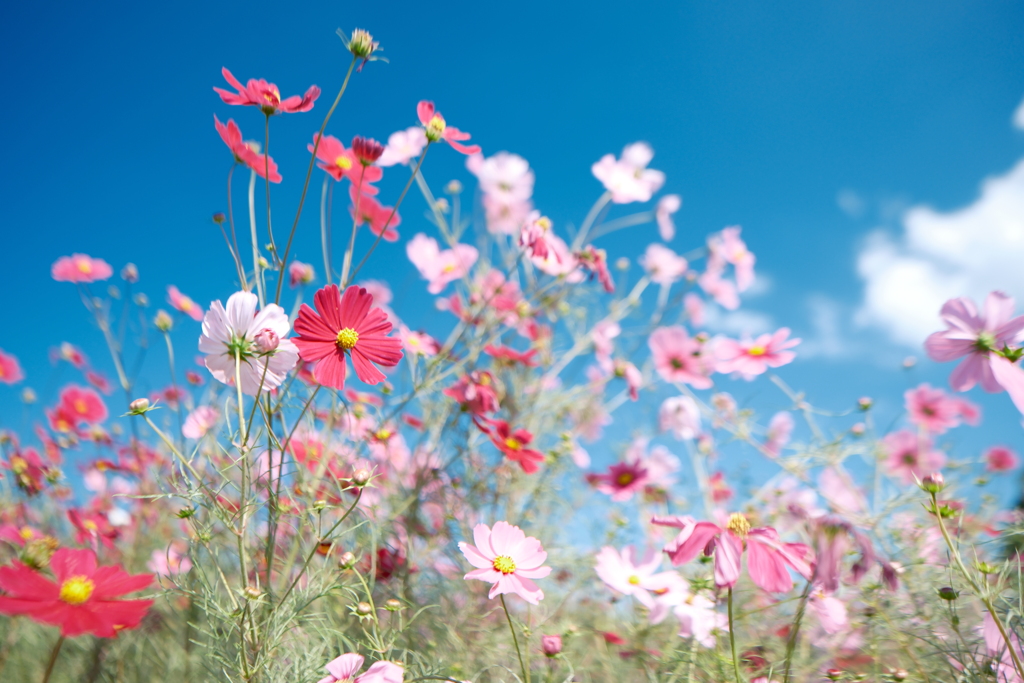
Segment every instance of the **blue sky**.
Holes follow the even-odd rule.
[[[1024,181],[1006,175],[1024,153],[1024,133],[1010,122],[1024,94],[1024,7],[1020,3],[882,2],[741,2],[559,3],[526,1],[511,6],[476,3],[249,2],[48,6],[10,2],[0,10],[0,44],[9,92],[0,139],[6,158],[0,193],[6,272],[0,294],[7,307],[1,346],[21,358],[31,385],[43,391],[51,371],[46,350],[66,339],[78,343],[110,375],[99,336],[67,285],[51,281],[48,267],[59,256],[82,250],[119,266],[133,260],[142,272],[141,288],[157,303],[167,284],[175,284],[202,303],[231,294],[232,267],[209,215],[225,208],[224,179],[231,160],[212,127],[212,114],[236,119],[247,137],[259,138],[262,121],[256,111],[224,106],[212,91],[226,65],[240,78],[266,77],[291,95],[316,82],[326,93],[313,112],[274,119],[270,148],[286,180],[274,193],[277,234],[284,232],[297,202],[309,141],[348,64],[333,30],[366,27],[380,40],[391,64],[373,63],[356,77],[329,129],[344,140],[358,133],[379,138],[413,123],[416,100],[432,98],[452,124],[469,131],[488,154],[505,149],[527,157],[538,176],[534,202],[562,228],[579,221],[601,191],[588,166],[633,140],[648,140],[657,152],[652,166],[667,172],[666,190],[684,196],[674,248],[684,252],[725,225],[742,224],[768,291],[747,301],[748,316],[721,321],[726,329],[788,324],[814,349],[781,374],[825,408],[844,409],[859,395],[873,395],[894,415],[904,389],[921,380],[943,385],[950,369],[922,361],[910,372],[900,368],[928,321],[911,323],[899,303],[935,309],[928,293],[949,285],[975,296],[997,286],[1024,298],[1024,278],[1005,262],[1016,244],[1024,255],[1024,221],[1012,209],[1024,205]],[[960,429],[955,436],[964,457],[995,441],[1024,449],[1019,416],[1005,397],[974,396],[986,410],[983,430]],[[436,187],[454,177],[472,185],[459,155],[443,149],[429,157],[424,173]],[[315,203],[304,213],[295,255],[316,265],[320,262]],[[636,256],[656,233],[649,227],[617,234],[602,245],[613,255]],[[768,410],[785,404],[767,383],[729,385],[740,397]],[[408,266],[402,246],[385,246],[365,275],[381,277]],[[403,239],[428,227],[416,196],[404,211]],[[979,185],[988,176],[1008,177],[989,203],[979,203]],[[199,326],[185,322],[178,341],[185,358]],[[928,242],[931,226],[947,227],[944,252]],[[11,409],[17,393],[0,387],[0,404]],[[397,289],[418,283],[409,275],[388,277]],[[164,362],[154,355],[146,371],[159,375]],[[393,197],[400,184],[396,173],[383,187]],[[908,216],[915,216],[918,237],[907,236]],[[992,240],[957,241],[957,235],[988,235]],[[1001,482],[1007,496],[1016,482]]]

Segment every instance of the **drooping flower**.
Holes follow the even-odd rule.
[[[596,277],[607,293],[614,293],[615,287],[608,267],[607,254],[604,249],[597,249],[592,245],[588,245],[575,255],[578,265],[589,271]],[[556,252],[555,258],[561,258]]]
[[[505,420],[487,420],[493,429],[481,424],[478,420],[477,425],[489,436],[494,444],[507,458],[518,463],[526,474],[532,474],[538,471],[540,463],[544,461],[545,457],[541,452],[527,447],[533,441],[533,434],[524,428],[514,429]]]
[[[16,560],[11,566],[0,567],[0,588],[5,592],[0,598],[0,613],[11,615],[26,615],[38,622],[59,626],[63,637],[71,637],[89,633],[106,638],[114,637],[120,629],[137,627],[152,604],[153,600],[118,600],[114,598],[146,588],[154,581],[151,574],[129,575],[122,568],[114,566],[98,566],[94,551],[62,548],[53,553],[49,565],[57,581],[53,581]]]
[[[361,163],[361,158],[356,154],[354,149],[346,149],[342,142],[333,136],[328,135],[321,138],[319,144],[315,145],[317,162],[318,167],[324,170],[337,181],[347,178],[353,185],[360,187],[363,194],[376,195],[378,190],[371,184],[380,181],[384,174],[380,167],[373,165]],[[314,149],[314,144],[310,144],[306,147],[312,153]],[[314,143],[317,139],[317,134],[314,134]]]
[[[428,291],[432,294],[439,294],[449,283],[464,278],[477,260],[479,252],[474,246],[458,243],[452,249],[440,250],[437,241],[419,232],[406,245],[407,256],[423,277],[429,282]]]
[[[706,350],[703,342],[696,338],[691,338],[682,326],[658,327],[650,336],[648,343],[656,370],[666,382],[685,382],[698,389],[707,389],[713,385],[710,375],[713,370],[713,362]]]
[[[541,644],[542,652],[548,657],[555,657],[561,653],[563,645],[561,636],[557,635],[541,635]]]
[[[20,382],[24,379],[24,373],[17,358],[13,355],[7,353],[0,349],[0,382],[10,385]]]
[[[592,172],[597,179],[601,181],[607,191],[611,193],[611,200],[616,203],[643,202],[649,201],[653,195],[664,184],[665,176],[663,172],[646,168],[653,157],[653,151],[647,143],[639,142],[625,146],[621,158],[617,160],[612,154],[607,154],[592,165]]]
[[[78,283],[87,283],[109,279],[113,273],[112,267],[101,259],[95,259],[83,254],[74,254],[59,258],[51,268],[51,274],[54,280],[59,281]]]
[[[242,135],[236,123],[231,118],[226,125],[221,123],[215,114],[215,128],[224,142],[233,154],[237,163],[242,163],[251,169],[260,177],[265,178],[269,177],[270,182],[279,183],[283,180],[279,173],[277,165],[273,158],[260,153],[258,144],[243,141]]]
[[[474,371],[465,375],[454,385],[443,390],[444,395],[448,396],[458,402],[463,409],[474,416],[483,417],[498,410],[499,404],[494,378],[488,371]]]
[[[714,352],[717,360],[716,371],[725,374],[734,372],[749,381],[771,368],[777,368],[792,362],[797,355],[789,349],[800,343],[801,339],[789,339],[790,329],[781,328],[775,332],[763,334],[752,340],[738,341],[722,337],[717,339],[714,345]]]
[[[468,155],[480,153],[481,149],[478,145],[464,146],[461,141],[469,140],[471,135],[447,124],[445,120],[435,108],[434,103],[430,101],[420,101],[417,106],[417,115],[425,130],[426,139],[430,142],[444,141],[460,153]]]
[[[352,152],[363,167],[368,167],[379,159],[382,155],[384,151],[384,146],[374,139],[361,136],[354,136],[352,140]]]
[[[921,437],[910,430],[901,430],[885,435],[881,443],[887,458],[886,462],[889,473],[900,478],[904,484],[909,484],[928,475],[940,471],[946,462],[946,455],[941,451],[933,449],[931,439],[926,437]]]
[[[176,310],[187,315],[197,321],[201,321],[203,317],[203,310],[189,297],[180,292],[177,287],[173,285],[167,286],[168,297],[168,301]]]
[[[292,288],[297,286],[310,284],[315,279],[315,273],[313,265],[297,261],[292,261],[288,268],[289,278],[289,283]]]
[[[707,521],[699,522],[690,517],[653,517],[653,524],[680,528],[678,536],[664,548],[675,566],[689,562],[700,553],[714,557],[714,575],[716,586],[732,588],[739,579],[742,553],[747,552],[747,569],[752,581],[766,592],[785,593],[794,586],[788,570],[793,569],[808,580],[814,572],[810,549],[804,544],[782,542],[775,529],[768,527],[752,528],[746,517],[740,513],[733,513],[724,528]]]
[[[493,584],[488,597],[492,599],[499,594],[515,593],[534,606],[544,597],[543,591],[536,586],[532,580],[546,577],[551,571],[550,567],[542,566],[548,556],[538,539],[526,536],[520,528],[504,521],[494,523],[493,529],[484,524],[477,524],[474,528],[474,546],[464,542],[459,542],[459,548],[467,559],[476,569],[466,574],[465,579],[476,579]]]
[[[398,131],[390,135],[383,153],[376,163],[380,166],[387,167],[397,164],[408,165],[412,159],[420,155],[427,144],[427,140],[424,128],[415,126],[402,131]]]
[[[281,112],[286,113],[304,112],[309,111],[320,94],[320,89],[314,85],[309,88],[303,96],[295,95],[282,100],[278,87],[274,84],[261,79],[250,79],[244,87],[225,66],[222,70],[223,76],[230,86],[236,89],[236,93],[217,87],[213,88],[225,103],[231,105],[240,105],[257,106],[268,116]]]
[[[686,259],[676,254],[673,250],[656,243],[649,244],[646,251],[640,260],[640,264],[648,273],[651,281],[657,284],[665,286],[670,285],[684,276],[688,267],[688,263]]]
[[[701,431],[701,418],[699,408],[694,400],[687,395],[667,398],[661,405],[659,412],[659,427],[661,431],[670,431],[677,439],[694,439]]]
[[[676,228],[672,216],[675,213],[681,208],[682,203],[682,199],[679,195],[671,194],[660,198],[656,206],[655,215],[660,237],[663,241],[668,242],[674,238]]]
[[[948,396],[942,389],[934,389],[926,383],[904,393],[905,405],[910,421],[914,424],[932,434],[937,435],[959,425],[962,419],[970,424],[976,424],[980,418],[980,410],[973,404],[963,399]]]
[[[214,378],[225,384],[234,386],[237,370],[243,393],[254,396],[262,390],[269,391],[277,388],[298,361],[298,350],[292,340],[286,338],[290,328],[287,314],[277,304],[267,304],[257,313],[258,299],[255,293],[242,291],[230,296],[226,307],[218,300],[212,303],[203,320],[199,350],[206,355],[204,362]],[[256,342],[257,335],[265,329],[272,331],[279,340],[277,347],[271,352],[260,351]]]
[[[393,327],[381,309],[372,307],[373,298],[363,287],[349,286],[342,297],[337,286],[332,284],[318,290],[314,296],[315,310],[303,303],[295,323],[295,330],[300,335],[293,340],[303,361],[315,362],[314,377],[322,385],[338,389],[344,388],[346,369],[346,356],[351,356],[354,369],[360,380],[368,384],[377,384],[386,378],[374,364],[393,367],[403,358],[401,339],[387,337]]]
[[[349,192],[351,201],[350,212],[356,226],[366,225],[373,234],[380,236],[386,241],[391,242],[397,241],[399,235],[396,229],[401,223],[401,216],[394,207],[384,206],[373,197],[357,192],[357,185],[350,185]]]
[[[791,414],[786,411],[781,411],[773,415],[769,423],[766,438],[763,444],[765,451],[773,456],[778,456],[784,446],[788,443],[794,427],[794,421]]]

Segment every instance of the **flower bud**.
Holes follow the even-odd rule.
[[[369,603],[365,602],[359,602],[355,607],[355,613],[361,617],[368,616],[372,614],[373,608]]]
[[[261,353],[268,354],[274,352],[279,346],[280,340],[276,332],[268,328],[265,328],[256,334],[254,339],[256,347]]]
[[[910,674],[904,669],[895,669],[891,673],[893,680],[899,683],[907,679]]]
[[[384,146],[374,139],[356,136],[353,137],[351,149],[354,154],[363,166],[369,166],[378,160],[384,151]]]
[[[356,559],[355,555],[351,552],[345,552],[340,556],[339,560],[339,564],[342,568],[349,569],[353,567],[356,563]]]
[[[194,516],[196,511],[193,507],[186,507],[181,509],[176,513],[176,517],[180,519],[186,519],[190,518]]]
[[[226,220],[226,215],[222,212],[217,212],[212,215],[212,220],[215,224],[219,225],[223,224]]]
[[[425,134],[429,142],[437,142],[442,139],[446,126],[446,121],[440,114],[435,113],[425,126]]]
[[[138,282],[139,274],[137,266],[133,263],[127,263],[122,269],[120,274],[123,280],[132,284]]]
[[[316,500],[313,504],[313,510],[317,512],[324,510],[327,506],[327,502],[324,500]]]
[[[138,307],[143,308],[149,306],[149,300],[146,294],[141,292],[136,294],[134,298],[134,302]]]
[[[562,649],[562,640],[560,635],[542,635],[541,640],[541,645],[543,653],[550,658],[555,657],[561,653]]]
[[[398,600],[393,598],[385,601],[385,609],[391,612],[395,612],[400,611],[403,607],[402,603]]]
[[[834,668],[831,668],[826,671],[826,678],[832,681],[836,681],[841,680],[844,674],[842,670]]]
[[[916,365],[917,361],[916,357],[912,356],[907,356],[903,361],[902,365],[906,369],[912,368]]]
[[[626,257],[621,257],[616,260],[615,265],[616,269],[621,271],[625,271],[629,269],[630,265],[630,260]]]
[[[354,485],[360,488],[365,487],[369,482],[372,475],[370,471],[364,468],[361,468],[354,473],[351,480]]]
[[[346,47],[357,58],[367,59],[378,47],[379,43],[374,41],[372,35],[365,30],[357,28],[353,30],[351,38],[347,43]]]
[[[153,321],[155,327],[162,332],[169,332],[173,326],[173,321],[170,315],[165,310],[159,309]]]
[[[858,437],[862,436],[866,431],[866,425],[862,422],[858,422],[853,425],[850,430],[851,434]]]
[[[45,568],[49,565],[50,559],[59,546],[59,542],[54,538],[47,536],[28,541],[20,554],[19,559],[26,565],[34,569],[40,570]]]
[[[149,400],[146,398],[139,398],[132,401],[129,405],[129,412],[133,415],[142,415],[151,409]]]
[[[258,600],[262,596],[262,592],[256,587],[251,585],[247,585],[242,592],[246,599],[251,600]]]
[[[976,567],[981,573],[990,575],[992,574],[996,574],[1000,572],[999,566],[991,564],[987,562],[980,562],[980,561],[976,563]]]
[[[37,398],[37,394],[33,389],[29,388],[22,389],[21,397],[23,402],[27,404],[32,404],[36,402]]]
[[[873,400],[869,397],[864,396],[858,399],[857,403],[860,410],[865,411],[869,410],[873,404]]]
[[[445,191],[449,194],[455,195],[461,193],[463,189],[463,185],[457,180],[451,180],[446,186]]]
[[[928,475],[923,478],[920,483],[920,488],[929,493],[934,494],[938,493],[945,487],[944,478],[940,472],[936,472]]]
[[[955,589],[949,586],[946,586],[938,589],[938,594],[941,599],[947,601],[952,601],[957,599],[959,594]]]

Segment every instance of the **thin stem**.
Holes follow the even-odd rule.
[[[236,162],[229,172],[227,180],[227,194],[228,216],[229,225],[231,233],[231,241],[233,245],[233,249],[232,254],[234,258],[240,279],[240,284],[244,291],[249,291],[248,281],[245,275],[245,270],[241,260],[240,249],[237,238],[233,217],[232,192],[231,190],[233,173],[238,164]]]
[[[360,219],[359,213],[361,197],[361,189],[366,167],[362,165],[356,192],[355,209],[353,213],[353,221],[349,244],[348,248],[344,256],[343,267],[340,282],[343,289],[348,277],[354,251],[355,241]],[[326,281],[330,282],[330,275]],[[390,222],[391,216],[387,221]]]
[[[296,232],[307,192],[311,175],[316,158],[316,152],[326,126],[340,101],[346,89],[358,57],[353,57],[340,90],[335,100],[327,114],[321,126],[315,141],[314,146],[295,218],[289,234],[284,253],[279,266],[281,274],[286,271],[287,262],[294,236]],[[284,277],[279,277],[275,297],[275,303],[279,303]]]
[[[731,652],[736,683],[743,683],[743,679],[740,670],[739,661],[737,656],[735,638],[735,627],[733,613],[733,590],[730,586],[728,590],[728,610],[729,632]]]
[[[324,264],[325,282],[330,283],[333,279],[330,261],[331,256],[329,226],[327,216],[327,199],[329,184],[331,180],[331,176],[325,172],[321,195],[321,205],[320,209],[321,217],[321,241]]]
[[[355,278],[356,275],[365,264],[385,233],[390,223],[411,186],[412,182],[417,176],[427,153],[431,145],[430,141],[422,152],[412,173],[401,193],[387,220],[379,233],[375,241],[369,250],[352,273],[350,280]],[[343,281],[343,290],[348,281]]]
[[[606,191],[593,205],[585,218],[580,230],[572,245],[572,251],[578,251],[583,245],[586,239],[587,234],[592,226],[598,215],[611,200],[612,194]]]
[[[248,191],[248,200],[252,246],[254,278],[261,308],[265,305],[265,297],[263,280],[262,276],[255,213],[255,187],[257,175],[252,170]]]
[[[264,158],[266,189],[267,219],[267,226],[269,239],[275,262],[277,259],[277,252],[272,230],[271,213],[271,200],[269,170],[269,126],[270,114],[265,114],[265,141]]]
[[[50,679],[52,672],[65,639],[64,635],[61,635],[52,650],[50,658],[42,679],[42,683],[47,683]]]
[[[812,581],[808,580],[800,599],[787,642],[784,664],[784,678],[783,683],[789,683],[791,676],[791,660],[798,639],[798,635],[808,599],[811,591]]]
[[[525,663],[521,652],[513,623],[504,598],[503,594],[499,596],[501,601],[502,606],[508,621],[517,654],[523,675],[523,680],[529,683],[530,679],[530,675]]]

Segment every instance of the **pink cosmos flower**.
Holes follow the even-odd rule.
[[[417,116],[424,127],[427,140],[431,142],[443,141],[447,143],[460,153],[470,155],[479,153],[482,149],[477,145],[468,146],[461,144],[461,141],[469,140],[471,135],[447,124],[440,112],[436,111],[432,101],[420,101],[417,106]]]
[[[737,289],[741,292],[747,290],[754,280],[754,272],[755,256],[747,248],[746,244],[740,237],[741,228],[733,225],[708,238],[708,246],[710,252],[708,270],[716,269],[720,271],[725,266],[717,264],[724,262],[733,265],[734,269]]]
[[[541,216],[538,211],[531,211],[521,229],[519,242],[521,247],[527,250],[530,255],[545,260],[549,254],[547,239],[552,229],[552,222],[545,216]],[[559,258],[556,253],[555,258]]]
[[[306,285],[311,283],[315,277],[315,272],[313,266],[309,264],[297,261],[293,261],[289,266],[288,272],[290,286],[293,288],[299,285]]]
[[[177,310],[187,315],[197,321],[203,320],[203,310],[189,297],[180,292],[177,287],[171,284],[167,288],[169,303]]]
[[[22,370],[18,360],[15,356],[7,353],[0,349],[0,382],[10,385],[17,383],[23,380],[25,376]]]
[[[687,395],[667,398],[661,405],[658,413],[660,431],[669,431],[678,439],[693,439],[701,432],[701,417],[699,408],[694,400]]]
[[[576,254],[576,259],[580,267],[590,271],[596,277],[607,293],[614,293],[615,286],[608,268],[607,254],[604,249],[597,249],[592,245],[588,245]],[[559,258],[557,254],[555,258]]]
[[[693,638],[704,647],[711,648],[715,646],[715,631],[728,631],[728,616],[715,610],[715,602],[701,595],[690,595],[672,609],[680,625],[679,636],[686,638]]]
[[[882,446],[887,456],[887,467],[890,475],[899,477],[904,484],[909,484],[926,476],[940,471],[947,461],[943,451],[933,450],[931,440],[927,438],[921,438],[916,434],[908,430],[900,430],[885,436],[882,440]]]
[[[420,272],[421,276],[429,282],[428,291],[432,294],[439,294],[449,283],[465,277],[478,258],[478,251],[474,246],[458,243],[452,249],[440,250],[437,241],[419,232],[407,243],[406,250],[408,257]]]
[[[182,427],[182,433],[186,438],[197,440],[203,437],[212,427],[216,425],[219,415],[218,411],[214,408],[210,406],[200,406],[189,413]]]
[[[392,325],[379,308],[372,308],[373,297],[363,287],[349,286],[342,297],[337,286],[332,284],[318,290],[314,296],[315,311],[304,303],[295,322],[295,330],[300,334],[295,340],[301,359],[315,363],[314,378],[322,385],[338,389],[344,388],[346,369],[346,356],[351,355],[353,366],[360,381],[373,385],[385,380],[384,374],[373,365],[396,366],[402,357],[402,340],[386,336],[392,331]]]
[[[372,184],[382,179],[384,173],[380,167],[372,165],[364,165],[357,156],[353,149],[346,149],[341,141],[331,135],[323,137],[315,147],[318,167],[324,170],[337,181],[347,178],[353,185],[360,187],[363,194],[374,195],[379,191]],[[306,148],[312,153],[314,149],[314,144],[309,144]],[[314,134],[315,144],[318,134]]]
[[[691,292],[684,297],[683,307],[690,324],[695,327],[700,327],[704,325],[704,304],[700,296]]]
[[[298,361],[298,350],[292,340],[286,338],[290,330],[288,316],[281,307],[275,304],[268,304],[257,312],[258,299],[255,293],[243,291],[230,295],[226,308],[218,299],[212,303],[203,320],[199,349],[205,356],[204,363],[215,379],[230,386],[235,384],[236,368],[241,381],[241,389],[246,395],[255,396],[261,391],[270,391],[277,388]],[[267,328],[278,337],[278,345],[273,351],[265,352],[257,348],[256,337]]]
[[[788,339],[790,332],[789,328],[781,328],[774,333],[761,335],[753,340],[738,341],[726,338],[720,338],[716,341],[714,350],[717,360],[716,371],[725,374],[735,372],[745,379],[750,380],[766,371],[769,367],[776,368],[792,362],[796,354],[787,350],[799,344],[801,339]]]
[[[645,202],[650,200],[655,192],[664,184],[665,176],[663,172],[646,168],[653,157],[653,151],[647,143],[639,142],[625,146],[621,158],[617,160],[612,154],[607,154],[592,166],[592,172],[597,179],[601,181],[615,203]]]
[[[948,396],[943,390],[933,388],[926,383],[904,392],[905,406],[912,423],[935,435],[941,434],[951,428],[958,426],[962,418],[970,424],[976,424],[980,418],[980,409],[966,400]]]
[[[495,446],[509,459],[518,463],[525,474],[533,474],[539,470],[539,465],[546,459],[541,452],[527,447],[532,442],[534,437],[532,433],[523,428],[513,429],[507,421],[488,419],[486,421],[494,427],[493,431],[479,421],[476,422],[477,426],[489,436]]]
[[[642,604],[650,610],[650,621],[655,624],[660,623],[668,613],[671,607],[684,601],[689,595],[686,581],[675,572],[657,572],[661,564],[661,556],[653,550],[649,551],[641,558],[632,546],[625,547],[621,553],[606,545],[596,556],[597,561],[596,570],[597,574],[608,587],[621,594],[634,597]]]
[[[244,142],[239,128],[231,118],[226,125],[221,123],[215,114],[215,128],[224,142],[234,155],[236,162],[246,165],[260,177],[265,178],[269,176],[270,182],[279,183],[283,180],[279,173],[277,165],[273,158],[259,152],[259,145],[251,142]]]
[[[601,366],[605,368],[610,367],[611,363],[611,358],[614,348],[612,340],[621,333],[621,328],[619,324],[610,320],[600,320],[594,327],[591,332],[591,339],[594,345],[595,356]]]
[[[579,263],[576,256],[572,254],[567,244],[553,232],[549,232],[545,238],[546,256],[540,256],[535,253],[530,256],[531,263],[541,271],[552,276],[565,276],[568,282],[579,282],[583,280],[583,274],[578,271]]]
[[[466,161],[466,168],[477,177],[480,189],[483,193],[503,203],[527,202],[531,197],[534,189],[535,177],[526,160],[518,155],[505,152],[500,152],[486,159],[480,154],[471,155]]]
[[[627,460],[610,466],[607,473],[587,475],[587,481],[593,485],[597,490],[610,496],[612,501],[619,502],[630,499],[636,493],[642,491],[649,479],[647,469],[640,460]]]
[[[357,227],[366,224],[373,234],[381,236],[386,241],[392,242],[397,241],[399,235],[396,229],[401,223],[400,214],[392,207],[383,206],[374,198],[365,194],[358,193],[355,185],[350,185],[349,192],[351,201],[350,212]]]
[[[57,411],[70,418],[76,425],[80,423],[97,424],[107,419],[108,412],[102,397],[91,388],[74,385],[69,385],[61,391]]]
[[[189,572],[192,566],[190,558],[179,549],[173,542],[164,549],[157,549],[152,552],[147,568],[156,575],[163,576],[170,576]]]
[[[794,421],[791,414],[786,411],[780,411],[774,415],[770,420],[765,441],[763,447],[767,452],[773,456],[778,456],[784,446],[789,442],[794,426]]]
[[[652,282],[664,286],[670,285],[684,276],[688,267],[688,261],[668,248],[652,242],[647,248],[645,253],[640,260],[640,264],[648,273]]]
[[[327,663],[325,667],[329,675],[318,682],[321,683],[401,683],[404,679],[404,669],[400,664],[386,661],[380,661],[373,664],[361,675],[357,675],[362,667],[365,660],[361,655],[353,653],[346,653]]]
[[[407,353],[427,357],[434,357],[440,350],[441,346],[439,342],[428,334],[411,330],[403,325],[399,327],[398,334],[403,343],[403,347]]]
[[[725,474],[719,471],[712,474],[708,479],[707,484],[712,501],[717,504],[725,502],[733,497],[733,492],[725,480]]]
[[[740,513],[732,513],[724,528],[707,521],[696,522],[692,517],[653,517],[652,522],[657,525],[676,527],[681,531],[664,549],[675,566],[691,561],[700,553],[714,557],[714,575],[716,586],[732,588],[739,579],[742,555],[746,550],[748,575],[755,584],[767,592],[784,593],[792,589],[793,581],[787,569],[793,569],[808,580],[813,574],[813,560],[811,550],[804,544],[782,542],[775,529],[768,527],[752,528],[746,517]]]
[[[736,310],[740,304],[736,286],[731,281],[723,279],[719,271],[711,270],[710,267],[696,280],[701,287],[714,301],[727,310]]]
[[[279,90],[276,85],[261,79],[250,79],[244,87],[225,66],[222,70],[223,76],[230,86],[236,89],[237,94],[214,86],[214,89],[224,102],[230,105],[244,105],[257,106],[268,116],[281,112],[288,113],[304,112],[309,111],[320,94],[320,89],[314,85],[309,88],[303,96],[292,96],[282,100]]]
[[[648,341],[655,367],[660,376],[667,382],[681,382],[689,384],[698,389],[706,389],[712,386],[710,375],[713,370],[713,361],[708,355],[703,342],[698,339],[690,337],[682,326],[672,326],[655,328]]]
[[[1014,379],[1018,373],[1010,362],[994,353],[1014,343],[1024,327],[1024,316],[1013,317],[1014,300],[1000,292],[991,292],[986,299],[983,311],[979,312],[972,300],[965,298],[951,299],[944,304],[939,314],[947,328],[929,336],[925,342],[925,348],[932,361],[945,362],[965,357],[949,377],[950,386],[956,391],[967,391],[978,382],[987,392],[996,393],[1004,389],[1011,390],[1011,397],[1021,392],[1020,383]]]
[[[984,453],[983,458],[986,464],[986,470],[990,472],[1000,472],[1011,471],[1017,468],[1019,464],[1019,457],[1013,450],[1005,446],[993,446]]]
[[[398,131],[390,135],[383,153],[376,163],[380,166],[387,167],[397,164],[408,165],[412,159],[419,156],[428,143],[423,127],[414,126],[402,131]]]
[[[615,361],[613,368],[614,377],[625,379],[631,401],[637,401],[639,397],[638,393],[643,384],[643,376],[640,370],[632,363],[620,359]]]
[[[682,204],[682,198],[678,195],[672,194],[661,197],[658,202],[656,207],[655,214],[660,236],[663,241],[668,242],[674,238],[676,227],[671,216],[680,209]]]
[[[461,405],[462,409],[474,416],[483,417],[498,410],[499,406],[498,398],[495,387],[495,382],[492,375],[485,371],[475,371],[463,376],[455,385],[443,390],[443,393],[453,399]]]
[[[459,542],[459,548],[467,559],[476,569],[466,574],[465,579],[476,579],[493,584],[488,597],[492,599],[499,594],[515,593],[531,604],[538,605],[545,595],[531,580],[547,577],[552,568],[542,565],[548,556],[538,539],[525,536],[521,529],[504,521],[494,523],[493,530],[485,524],[477,524],[474,528],[474,546],[464,542]]]
[[[59,281],[78,283],[86,283],[105,280],[111,277],[113,273],[112,267],[101,259],[94,259],[84,254],[75,254],[59,258],[51,268],[51,274],[54,280]]]

